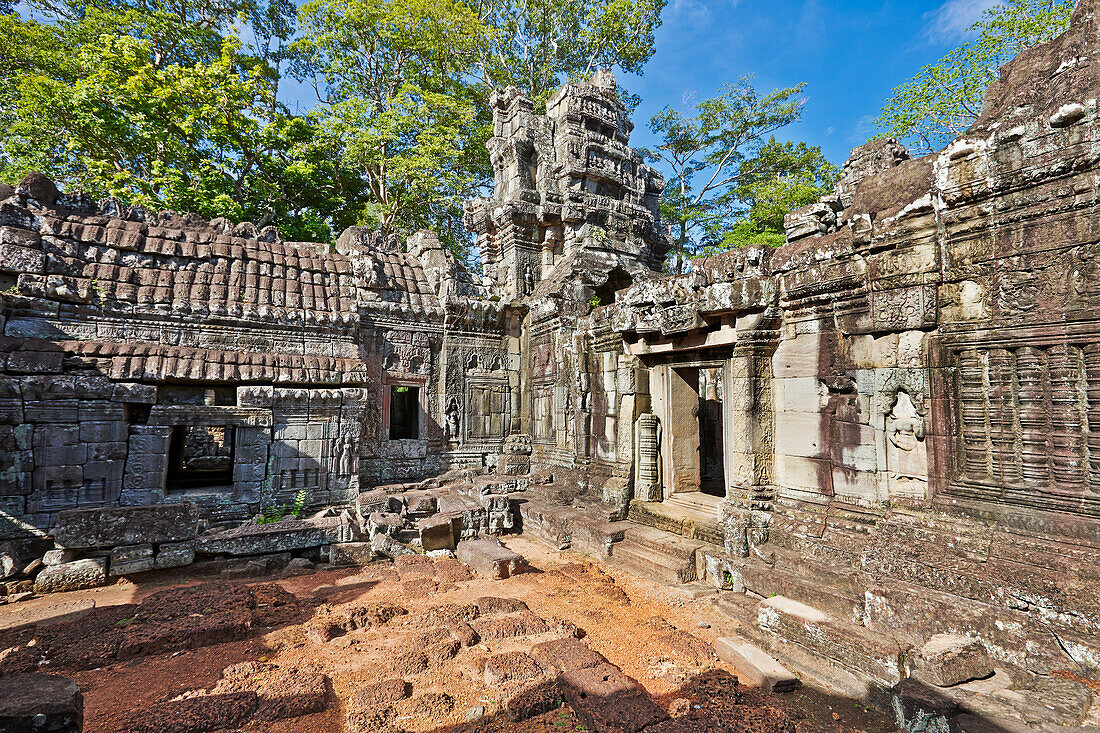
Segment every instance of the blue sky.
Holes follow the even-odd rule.
[[[749,72],[754,75],[756,88],[762,92],[806,82],[803,120],[785,129],[777,136],[821,146],[828,159],[839,165],[845,161],[851,148],[877,133],[873,122],[892,89],[966,39],[965,30],[996,0],[669,0],[656,40],[656,52],[641,77],[625,76],[619,82],[643,99],[634,117],[636,127],[631,142],[641,147],[656,143],[645,124],[663,106],[682,107],[685,97],[694,93],[696,101],[714,95],[721,85]]]

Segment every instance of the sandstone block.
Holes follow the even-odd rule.
[[[492,579],[505,579],[525,570],[527,564],[524,557],[508,549],[495,540],[479,538],[460,542],[457,547],[456,554],[459,560],[467,564],[479,574]]]
[[[371,540],[371,548],[377,554],[385,556],[393,559],[405,555],[409,555],[416,554],[414,550],[393,538],[383,534],[377,534]]]
[[[735,667],[746,680],[761,687],[770,692],[784,692],[796,690],[801,686],[800,680],[792,673],[758,647],[736,638],[726,637],[717,640],[717,653],[720,658]]]
[[[154,569],[154,552],[151,544],[142,544],[140,545],[115,547],[111,552],[110,561],[110,574],[115,577],[132,574],[146,572]]]
[[[195,542],[183,542],[179,543],[163,543],[157,549],[154,565],[156,569],[163,569],[186,566],[192,564],[195,559]]]
[[[932,684],[942,687],[948,687],[977,679],[988,677],[994,673],[992,661],[983,645],[975,638],[951,634],[940,634],[932,637],[920,650],[919,659],[920,676]]]
[[[197,540],[196,551],[209,554],[226,554],[238,556],[268,554],[315,547],[350,540],[347,517],[336,516],[305,520],[287,520],[265,525],[247,525],[222,532],[202,536]]]
[[[22,568],[23,564],[12,543],[0,544],[0,580],[17,575]]]
[[[367,519],[368,536],[372,538],[378,534],[393,536],[404,527],[404,519],[400,514],[389,512],[372,512]]]
[[[438,512],[438,502],[435,496],[421,495],[423,496],[412,496],[407,499],[407,510],[409,514],[425,517],[429,516]]]
[[[37,593],[51,593],[85,589],[103,586],[107,584],[107,564],[104,558],[89,558],[46,567],[36,578],[34,588]]]
[[[77,558],[77,554],[75,551],[66,549],[51,549],[44,554],[42,559],[44,564],[48,566],[71,562]]]
[[[83,730],[83,697],[76,683],[63,677],[34,673],[0,675],[0,731],[20,732],[79,733]]]
[[[455,550],[455,529],[451,517],[440,515],[422,520],[416,525],[420,535],[421,546],[425,551],[442,550]]]
[[[68,510],[60,512],[53,534],[56,543],[63,548],[78,549],[192,540],[197,534],[199,515],[198,507],[192,503],[185,502],[140,506]]]
[[[365,522],[370,515],[375,512],[393,512],[400,513],[404,507],[403,503],[400,498],[382,489],[376,489],[359,494],[355,503],[356,514],[361,521]]]
[[[375,556],[371,542],[353,542],[351,543],[335,543],[329,547],[331,565],[338,566],[363,566],[371,563]]]

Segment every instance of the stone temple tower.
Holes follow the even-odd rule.
[[[628,144],[633,124],[628,120],[626,107],[618,98],[613,74],[598,70],[588,82],[565,84],[547,102],[546,115],[535,114],[533,102],[513,86],[493,94],[494,137],[488,143],[495,174],[493,198],[478,198],[466,204],[466,226],[477,234],[485,273],[512,298],[531,296],[539,282],[576,254],[583,244],[588,251],[607,251],[625,271],[659,270],[667,251],[667,243],[659,228],[659,196],[665,182]]]

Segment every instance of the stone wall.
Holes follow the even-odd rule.
[[[0,406],[0,539],[34,536],[53,526],[60,510],[189,500],[198,504],[209,521],[238,521],[267,507],[292,505],[303,490],[309,506],[349,503],[368,486],[440,472],[447,452],[467,443],[467,430],[445,435],[447,404],[455,397],[466,411],[466,373],[447,373],[442,356],[461,338],[482,352],[500,348],[500,306],[489,307],[488,287],[459,267],[427,232],[416,237],[410,254],[398,243],[358,229],[345,231],[336,246],[280,241],[276,231],[164,212],[158,214],[59,192],[48,179],[33,173],[18,188],[0,191]],[[390,439],[390,388],[416,388],[414,435]],[[499,420],[460,459],[480,466],[498,453],[508,427]],[[507,384],[501,362],[484,366]]]
[[[818,566],[855,572],[865,592],[849,619],[877,631],[918,642],[934,632],[977,635],[998,659],[1042,672],[1073,666],[1100,667],[1100,581],[1094,560],[1100,545],[1100,278],[1095,261],[1100,251],[1098,76],[1100,56],[1096,2],[1084,0],[1064,37],[1020,55],[990,90],[984,114],[968,133],[937,154],[915,160],[895,141],[876,141],[855,151],[834,194],[787,217],[788,244],[773,252],[748,249],[697,262],[690,276],[637,283],[614,305],[614,326],[654,379],[670,368],[713,361],[723,364],[726,494],[721,507],[726,553],[768,559],[778,567],[805,573]],[[675,446],[661,445],[666,463]]]

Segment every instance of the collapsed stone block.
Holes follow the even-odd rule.
[[[392,537],[404,528],[405,520],[400,514],[384,512],[373,512],[368,516],[367,521],[368,537],[372,538],[378,534],[384,534]]]
[[[83,695],[76,683],[64,677],[33,673],[0,675],[0,730],[12,733],[80,733],[83,729]]]
[[[527,564],[524,557],[510,550],[495,540],[483,538],[464,540],[458,544],[456,551],[457,558],[471,567],[480,575],[493,579],[504,579],[525,571]]]
[[[193,563],[195,559],[195,541],[176,543],[163,543],[157,547],[154,565],[155,569],[164,569],[187,566]]]
[[[798,689],[802,684],[797,676],[788,670],[758,647],[736,638],[724,637],[717,640],[717,653],[722,660],[734,666],[738,673],[748,681],[770,692],[786,692]]]
[[[978,679],[988,677],[994,673],[992,661],[984,646],[975,638],[951,634],[939,634],[932,637],[921,649],[917,660],[920,677],[925,680],[939,687],[948,687]]]
[[[107,582],[107,561],[103,558],[88,558],[71,562],[48,566],[35,578],[34,591],[41,594],[46,593],[80,590],[104,586]]]
[[[404,504],[400,497],[382,489],[374,489],[358,495],[355,504],[356,513],[361,522],[365,523],[370,515],[376,512],[401,513],[404,509]]]
[[[48,566],[71,562],[78,558],[78,554],[75,550],[61,549],[51,549],[46,552],[42,558],[44,565]]]
[[[0,581],[18,574],[22,567],[22,563],[13,543],[4,543],[0,545]]]
[[[336,543],[329,546],[329,555],[330,563],[335,566],[361,566],[370,564],[376,556],[371,542],[353,542],[351,543]]]
[[[425,495],[407,497],[407,510],[409,514],[420,517],[426,517],[438,512],[438,501],[435,496]]]
[[[351,540],[350,522],[344,515],[305,520],[290,519],[264,525],[250,524],[220,532],[204,535],[197,540],[196,551],[209,554],[225,554],[237,556],[268,554],[310,548]]]
[[[110,574],[115,577],[146,572],[154,570],[154,553],[152,544],[143,544],[139,545],[115,547],[111,552],[110,561]]]
[[[411,555],[416,554],[415,550],[399,542],[395,539],[384,534],[376,534],[371,540],[370,544],[373,551],[377,554],[393,559],[405,555]]]
[[[454,550],[456,546],[454,520],[453,516],[437,515],[428,519],[424,519],[417,523],[421,545],[425,551],[444,550]]]
[[[67,510],[60,512],[57,524],[52,532],[55,542],[61,547],[71,549],[87,549],[149,543],[176,542],[194,539],[198,532],[199,509],[194,503],[182,502],[141,506]]]

